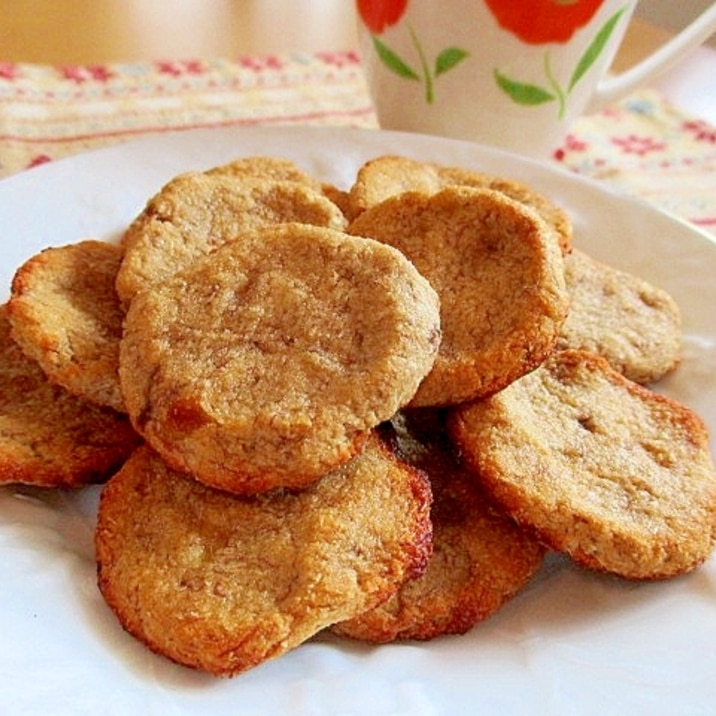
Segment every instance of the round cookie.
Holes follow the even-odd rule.
[[[258,227],[280,223],[297,222],[338,229],[344,229],[345,219],[340,209],[314,187],[298,181],[276,181],[246,177],[240,181],[230,174],[213,174],[195,172],[178,176],[165,185],[131,224],[121,239],[125,254],[116,279],[116,289],[123,304],[128,304],[136,292],[149,286],[160,283],[198,258]]]
[[[25,355],[11,337],[7,306],[0,307],[0,484],[25,484],[38,486],[75,488],[103,481],[119,467],[140,441],[126,417],[111,410],[89,404],[48,381],[43,371]]]
[[[571,303],[570,313],[562,327],[556,348],[587,350],[607,358],[613,367],[631,380],[645,384],[657,381],[677,366],[680,359],[681,339],[681,313],[674,299],[665,291],[636,276],[597,261],[581,251],[575,249],[565,260],[565,278]]]
[[[451,419],[451,434],[465,459],[483,485],[521,525],[534,530],[547,545],[566,553],[583,566],[635,579],[666,578],[686,572],[701,564],[712,551],[716,521],[716,478],[705,425],[691,410],[620,375],[601,357],[582,351],[557,351],[538,369],[491,398],[455,409]]]
[[[431,519],[433,526],[433,554],[424,573],[406,582],[393,597],[367,612],[331,627],[336,634],[376,643],[411,639],[426,640],[446,634],[463,634],[495,612],[522,588],[543,563],[544,548],[510,519],[494,510],[478,489],[474,477],[457,462],[445,432],[443,411],[422,409],[399,414],[392,420],[394,449],[398,458],[422,471],[429,477],[433,496]]]
[[[564,280],[562,255],[543,222],[533,211],[497,192],[467,188],[449,188],[432,195],[407,192],[393,197],[365,211],[349,225],[348,233],[371,237],[399,249],[430,282],[440,297],[443,338],[435,366],[411,402],[412,407],[420,407],[456,404],[493,393],[536,366],[551,352],[568,311],[568,300]]]
[[[204,174],[229,176],[241,181],[248,179],[259,179],[275,181],[292,181],[300,183],[319,192],[341,209],[344,214],[349,200],[349,193],[329,183],[322,182],[301,170],[294,162],[286,159],[260,155],[240,158],[226,164],[208,169]]]
[[[565,211],[527,185],[516,181],[463,168],[424,162],[398,155],[384,155],[368,161],[359,168],[354,185],[350,188],[347,215],[354,218],[367,209],[393,196],[409,191],[430,194],[436,193],[445,188],[457,186],[496,190],[536,211],[553,230],[556,239],[564,253],[571,251],[572,235],[572,223]]]
[[[120,349],[120,380],[127,409],[136,428],[172,467],[190,472],[209,485],[244,494],[280,487],[302,487],[353,456],[369,431],[410,400],[434,362],[440,340],[439,301],[431,286],[399,251],[378,242],[304,224],[283,224],[246,233],[241,241],[226,244],[167,281],[135,296],[127,314]]]
[[[169,469],[148,447],[141,447],[102,491],[95,538],[100,591],[124,628],[156,652],[182,664],[221,676],[232,676],[288,652],[330,624],[357,615],[392,595],[402,582],[423,570],[431,552],[430,489],[423,475],[397,462],[374,437],[359,456],[302,492],[277,491],[254,498],[239,498],[207,487]]]
[[[252,179],[268,180],[274,182],[289,181],[301,183],[318,191],[322,190],[322,183],[302,170],[292,161],[284,158],[264,155],[255,155],[240,158],[224,164],[210,168],[203,173],[208,176],[220,176],[231,177],[241,181]]]
[[[123,313],[113,285],[123,255],[119,246],[98,241],[88,240],[66,246],[47,249],[31,258],[17,270],[12,283],[12,290],[8,308],[14,338],[29,357],[38,362],[50,380],[76,395],[96,404],[110,407],[118,411],[124,411],[118,376],[119,340],[121,336]]]
[[[442,182],[446,186],[454,185],[477,188],[484,188],[500,192],[534,210],[547,224],[553,232],[563,254],[569,254],[572,249],[573,228],[571,220],[566,211],[541,194],[537,192],[531,187],[518,181],[497,176],[493,176],[457,167],[439,167],[438,172]]]

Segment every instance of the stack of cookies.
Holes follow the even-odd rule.
[[[377,643],[466,633],[520,591],[540,568],[547,549],[560,551],[585,567],[633,579],[665,579],[698,567],[711,553],[716,522],[716,477],[704,424],[693,412],[647,387],[678,366],[681,328],[678,306],[663,290],[573,249],[570,218],[549,200],[516,181],[395,156],[380,156],[362,165],[347,191],[323,183],[282,158],[249,157],[203,172],[178,175],[150,198],[117,245],[89,240],[46,250],[19,267],[0,317],[0,482],[67,488],[103,482],[95,537],[99,588],[123,627],[154,651],[187,666],[229,677],[291,650],[325,628],[344,637]]]

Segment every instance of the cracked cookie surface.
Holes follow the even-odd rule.
[[[369,431],[411,399],[434,363],[440,340],[439,300],[433,289],[399,251],[374,241],[304,224],[286,224],[258,230],[222,247],[165,282],[135,296],[127,314],[120,349],[120,379],[127,409],[138,431],[174,468],[187,471],[208,484],[243,494],[280,486],[301,487],[353,456]]]
[[[281,223],[297,222],[337,229],[345,228],[345,219],[341,210],[314,187],[299,181],[260,179],[252,176],[238,177],[225,169],[223,173],[193,172],[177,176],[160,189],[126,231],[121,241],[125,252],[116,281],[116,289],[123,304],[128,305],[135,293],[149,285],[159,283],[221,245],[241,237],[243,233],[262,226]]]
[[[545,550],[539,542],[519,528],[509,517],[497,510],[479,489],[472,473],[460,465],[445,431],[444,411],[429,409],[403,411],[392,419],[388,439],[399,459],[424,472],[430,481],[433,498],[431,517],[433,528],[433,552],[425,572],[403,584],[396,594],[378,606],[331,628],[336,634],[375,643],[384,643],[396,640],[429,640],[444,634],[463,634],[497,611],[523,587],[541,566]]]
[[[602,358],[584,351],[556,351],[540,368],[489,399],[456,409],[451,418],[451,433],[463,456],[483,485],[522,526],[534,530],[547,545],[566,553],[583,566],[636,579],[660,579],[689,571],[703,562],[712,550],[716,523],[716,480],[706,428],[700,418],[684,406],[623,377]]]
[[[118,376],[119,342],[122,331],[123,312],[114,288],[115,279],[122,257],[122,250],[118,245],[92,240],[88,240],[60,247],[50,248],[32,257],[17,270],[12,283],[12,292],[8,306],[13,336],[27,355],[36,360],[50,379],[70,392],[93,403],[124,411]]]
[[[252,498],[238,498],[210,488],[168,468],[149,447],[141,447],[102,491],[95,539],[100,590],[124,628],[155,651],[181,664],[222,676],[232,676],[289,651],[334,622],[352,617],[389,597],[405,579],[423,570],[431,550],[430,489],[425,477],[395,460],[373,435],[362,452],[350,462],[301,492],[278,491]]]
[[[375,238],[402,251],[429,281],[440,297],[443,338],[435,365],[411,402],[412,407],[440,406],[460,403],[495,392],[538,365],[552,350],[568,310],[568,299],[564,279],[562,254],[548,233],[544,222],[531,210],[497,192],[467,188],[449,188],[432,195],[409,192],[392,197],[365,211],[348,226],[348,233]]]
[[[140,441],[125,415],[88,403],[49,381],[39,366],[25,355],[12,338],[5,304],[0,309],[0,484],[25,484],[46,487],[64,487],[75,488],[104,481],[120,466]]]
[[[349,192],[347,214],[350,218],[354,218],[367,209],[395,195],[409,191],[427,194],[433,194],[450,187],[465,187],[495,190],[535,210],[548,224],[563,252],[567,253],[571,250],[572,236],[572,223],[567,213],[561,208],[526,184],[517,181],[464,168],[419,161],[402,156],[384,155],[368,161],[359,168],[355,181]]]
[[[557,345],[557,349],[578,349],[591,351],[607,358],[612,366],[632,381],[645,384],[657,381],[676,367],[680,359],[682,326],[680,310],[673,298],[664,290],[639,277],[597,261],[582,251],[575,249],[565,259],[565,278],[570,299],[570,312],[561,330]]]

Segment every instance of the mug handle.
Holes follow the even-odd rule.
[[[604,79],[600,82],[585,112],[594,112],[616,101],[664,72],[690,52],[698,47],[716,31],[716,4],[713,4],[678,34],[657,50],[631,68],[618,75]]]

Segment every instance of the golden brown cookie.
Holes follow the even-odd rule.
[[[410,400],[435,360],[440,338],[438,295],[400,252],[377,242],[306,224],[283,224],[246,233],[241,241],[228,243],[173,277],[135,296],[127,315],[120,350],[120,377],[125,403],[135,427],[172,467],[190,472],[209,485],[244,494],[280,487],[303,487],[356,453],[367,432]]]
[[[544,548],[488,503],[477,487],[474,477],[457,462],[445,432],[443,411],[420,409],[399,414],[392,420],[394,449],[398,458],[422,471],[429,477],[433,496],[431,519],[433,526],[433,553],[426,571],[420,576],[405,583],[393,597],[371,610],[331,628],[333,632],[356,639],[379,643],[408,639],[427,640],[445,634],[463,634],[496,611],[522,588],[542,564]]]
[[[392,196],[408,191],[430,194],[434,194],[447,187],[460,186],[499,191],[509,197],[534,209],[554,231],[555,237],[564,253],[571,251],[572,233],[572,222],[565,211],[524,183],[463,168],[419,161],[404,156],[384,155],[368,161],[359,168],[354,184],[351,188],[347,214],[350,218],[354,218],[367,209]]]
[[[89,404],[48,381],[43,371],[25,355],[11,337],[6,304],[0,307],[0,484],[25,484],[46,487],[77,487],[103,481],[117,469],[140,441],[126,417],[111,410]]]
[[[395,196],[365,211],[349,225],[348,233],[375,238],[402,251],[428,280],[440,296],[443,337],[437,360],[431,374],[425,379],[411,404],[415,407],[456,404],[495,392],[540,363],[552,350],[568,310],[568,299],[564,281],[562,256],[541,219],[533,211],[497,192],[467,188],[451,188],[432,195],[409,192]]]
[[[431,195],[446,188],[440,177],[438,165],[411,159],[407,157],[395,155],[382,155],[369,160],[359,167],[354,182],[349,191],[350,201],[349,207],[351,219],[357,218],[360,214],[388,199],[406,192],[414,192]]]
[[[147,447],[139,449],[105,488],[100,501],[96,538],[99,587],[124,628],[155,651],[181,664],[222,676],[235,675],[294,648],[328,625],[358,614],[392,595],[403,581],[424,569],[431,550],[430,491],[425,477],[395,460],[374,438],[356,458],[302,492],[277,491],[254,498],[238,498],[210,488],[171,470]]]
[[[225,164],[213,167],[203,173],[209,176],[221,176],[232,177],[238,180],[255,179],[268,180],[274,182],[289,181],[301,183],[318,191],[322,190],[322,183],[302,170],[292,161],[284,158],[267,155],[252,155],[234,160]]]
[[[119,246],[97,241],[89,240],[70,245],[47,249],[31,258],[17,270],[12,283],[12,292],[8,307],[13,337],[29,357],[38,362],[50,380],[76,395],[96,404],[123,411],[124,407],[118,380],[118,360],[123,314],[114,286],[122,254]]]
[[[561,349],[584,349],[598,354],[608,359],[614,368],[633,381],[646,384],[656,381],[675,368],[680,359],[681,339],[681,313],[674,299],[665,291],[634,275],[597,261],[576,248],[565,260],[565,277],[571,302],[570,314],[562,327],[557,347]]]
[[[488,490],[521,525],[534,530],[549,546],[566,553],[581,565],[635,579],[667,578],[691,570],[704,561],[712,550],[716,520],[716,478],[705,425],[693,412],[678,403],[624,378],[599,356],[579,351],[557,351],[538,369],[487,400],[456,409],[451,421],[451,432],[464,457]]]
[[[300,183],[316,191],[321,193],[343,211],[347,205],[349,196],[347,192],[329,183],[323,182],[306,173],[290,160],[271,156],[259,155],[244,157],[208,170],[204,174],[218,176],[222,175],[232,177],[240,181],[255,179],[275,181],[291,181]]]
[[[116,287],[122,303],[127,304],[138,290],[163,281],[195,260],[225,243],[235,240],[251,229],[275,223],[297,222],[339,229],[344,229],[345,219],[340,209],[316,189],[299,181],[276,181],[247,178],[238,182],[235,176],[195,172],[178,176],[163,187],[125,232],[122,241],[125,253],[117,278]]]

